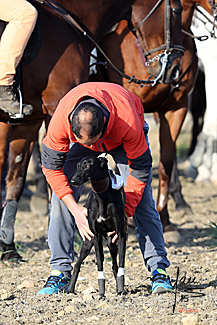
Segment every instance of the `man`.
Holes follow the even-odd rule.
[[[107,152],[113,157],[124,181],[126,198],[125,211],[129,218],[133,216],[141,249],[146,267],[152,272],[152,293],[158,293],[172,291],[170,281],[165,269],[169,264],[164,247],[164,243],[161,223],[159,215],[156,210],[151,187],[152,173],[151,169],[152,161],[147,141],[148,126],[145,122],[143,108],[138,97],[120,86],[112,83],[92,82],[79,85],[69,92],[60,102],[51,120],[46,137],[44,139],[42,147],[42,159],[43,171],[53,191],[51,206],[50,221],[48,233],[48,241],[52,256],[50,260],[51,273],[45,285],[37,294],[51,294],[56,293],[66,288],[71,274],[73,258],[73,237],[75,222],[83,240],[90,240],[93,236],[87,221],[87,208],[77,205],[81,192],[81,188],[72,188],[69,183],[76,170],[77,163],[84,157],[98,155],[102,152]]]
[[[0,108],[12,115],[20,114],[20,102],[19,102],[14,83],[14,78],[16,71],[16,69],[21,59],[27,43],[35,26],[37,18],[37,9],[26,0],[0,0],[0,20],[7,22],[7,24],[2,35],[0,43]],[[23,113],[27,115],[31,114],[32,110],[32,105],[23,104]]]

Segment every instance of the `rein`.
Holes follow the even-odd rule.
[[[208,21],[203,21],[201,18],[197,17],[198,21],[199,19],[206,27],[206,23],[209,22],[212,26],[212,31],[207,31],[209,32],[211,37],[216,38],[217,38],[215,35],[215,28],[217,28],[217,24],[215,22],[217,18],[217,13],[216,15],[214,10],[213,12],[213,7],[216,11],[217,9],[217,5],[213,0],[214,6],[212,3],[212,8],[214,21],[213,21],[203,12],[196,6],[196,11],[197,11]],[[206,41],[209,37],[208,35],[196,36],[191,33],[188,32],[182,29],[182,32],[193,39],[196,39],[200,41]]]
[[[34,0],[39,3],[46,6],[60,16],[74,28],[80,31],[83,35],[85,37],[90,40],[101,53],[110,65],[115,72],[122,77],[130,81],[128,83],[135,83],[141,86],[139,87],[150,86],[155,86],[157,82],[164,73],[168,62],[168,57],[171,53],[167,49],[167,48],[176,49],[184,53],[184,47],[177,45],[174,46],[170,44],[170,31],[168,26],[170,26],[170,13],[171,9],[169,0],[165,0],[168,5],[166,11],[165,9],[166,40],[165,44],[160,47],[156,48],[152,51],[147,52],[148,54],[158,50],[162,48],[166,48],[166,51],[159,56],[159,60],[161,60],[162,66],[159,76],[154,79],[149,79],[153,77],[151,76],[145,80],[136,79],[134,75],[130,76],[126,74],[122,71],[117,68],[111,61],[106,54],[93,38],[93,37],[88,34],[69,13],[54,1],[52,0]],[[157,4],[155,5],[149,13],[140,23],[135,29],[135,31],[146,21],[157,8],[164,0],[158,0]],[[108,65],[103,63],[93,63],[96,64],[101,64]],[[171,10],[176,10],[175,8]],[[92,58],[94,56],[91,54]]]
[[[217,24],[215,23],[217,19],[217,12],[216,14],[217,8],[217,3],[216,5],[214,1],[213,0],[214,4],[212,4],[212,16],[213,14],[214,21],[213,21],[197,7],[196,6],[196,10],[212,25],[212,31],[210,32],[210,36],[214,38],[216,38],[215,33],[215,28],[217,28]],[[205,21],[204,23],[203,21],[204,25],[206,25]]]

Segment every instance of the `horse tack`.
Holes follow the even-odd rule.
[[[159,0],[158,1],[142,21],[134,28],[130,21],[129,24],[133,33],[136,34],[136,32],[139,28],[154,12],[161,4],[165,1],[165,44],[148,51],[149,52],[144,52],[144,56],[148,56],[153,53],[157,51],[165,49],[163,53],[156,56],[157,60],[161,62],[162,68],[159,74],[155,79],[151,80],[149,78],[146,80],[139,80],[132,76],[131,77],[125,74],[121,71],[114,65],[106,54],[99,45],[89,33],[83,29],[79,23],[63,8],[56,3],[55,1],[51,0],[34,0],[48,7],[52,11],[56,14],[61,16],[70,26],[74,27],[81,32],[83,36],[91,41],[109,63],[116,72],[120,75],[128,79],[130,84],[133,82],[139,84],[142,88],[144,85],[155,86],[157,82],[164,79],[163,77],[167,66],[169,56],[171,55],[171,51],[174,50],[181,51],[182,55],[184,52],[184,47],[180,45],[175,45],[171,44],[170,29],[171,22],[171,18],[170,11],[171,11],[170,0]],[[146,66],[150,65],[151,62],[155,62],[156,60],[151,59],[148,61],[146,61]],[[179,10],[175,9],[171,9],[178,14],[181,14],[181,7]]]
[[[132,27],[132,23],[128,22],[130,27],[134,34],[139,28],[154,12],[161,4],[165,1],[165,44],[148,51],[149,52],[144,52],[144,56],[147,56],[155,52],[164,49],[166,50],[162,54],[155,55],[155,60],[151,59],[146,62],[146,66],[149,66],[152,62],[159,61],[161,62],[161,70],[159,74],[155,79],[139,80],[132,76],[131,77],[125,74],[116,67],[110,60],[106,54],[99,45],[89,33],[83,29],[80,25],[65,9],[58,5],[55,1],[51,0],[35,0],[42,4],[43,4],[60,16],[69,23],[72,27],[76,27],[76,29],[82,33],[84,37],[88,38],[102,54],[112,67],[120,75],[128,79],[130,84],[133,82],[138,84],[142,87],[146,85],[155,86],[158,81],[165,81],[165,75],[170,55],[171,57],[171,51],[175,50],[180,51],[183,55],[184,51],[184,47],[180,45],[175,45],[171,44],[171,33],[170,29],[171,21],[171,16],[170,12],[172,10],[178,14],[181,14],[182,8],[177,9],[175,8],[171,9],[170,0],[159,0],[158,1],[146,16],[136,27]]]
[[[184,47],[179,44],[171,44],[171,22],[172,18],[171,15],[171,11],[178,15],[181,15],[182,7],[176,8],[172,8],[169,0],[158,0],[156,3],[146,16],[141,21],[134,29],[130,24],[129,29],[135,34],[144,23],[148,21],[152,14],[165,2],[165,6],[164,13],[165,16],[164,21],[164,44],[158,46],[153,49],[145,50],[143,48],[143,54],[146,59],[146,63],[145,64],[148,68],[152,63],[159,62],[161,69],[158,75],[153,78],[155,79],[150,79],[151,77],[146,80],[149,82],[139,82],[140,86],[142,87],[147,84],[154,86],[159,82],[163,83],[167,83],[166,80],[166,75],[168,67],[170,61],[179,56],[184,54]],[[146,58],[154,53],[155,52],[165,50],[161,53],[160,53],[149,59]],[[173,72],[175,76],[174,80],[178,77],[179,71],[178,66],[177,70]],[[172,54],[173,50],[177,51],[177,54]],[[138,84],[138,80],[136,78],[137,82]],[[129,81],[132,82],[132,80]]]
[[[103,56],[106,62],[98,61],[96,56],[94,56],[91,52],[91,56],[95,59],[95,63],[92,63],[91,66],[96,65],[103,65],[112,69],[117,72],[119,76],[129,80],[129,83],[134,83],[140,85],[140,87],[149,86],[155,86],[159,82],[165,83],[165,74],[167,70],[169,60],[172,55],[171,51],[176,50],[183,55],[184,51],[184,47],[181,45],[175,45],[171,44],[171,29],[170,31],[171,23],[171,16],[170,14],[171,10],[177,14],[181,15],[182,9],[181,7],[177,9],[170,6],[170,1],[166,0],[165,8],[165,42],[164,44],[146,52],[142,47],[136,34],[136,32],[151,16],[159,7],[165,0],[158,0],[158,1],[141,22],[134,28],[132,22],[128,20],[128,26],[136,38],[136,45],[140,53],[141,57],[147,68],[152,62],[160,61],[161,65],[161,70],[158,75],[155,79],[151,79],[151,74],[146,80],[138,79],[134,75],[130,76],[120,69],[115,65],[113,63],[107,55],[102,48],[96,45],[97,48]],[[157,51],[164,49],[165,51],[148,60],[147,61],[146,57]],[[179,56],[177,53],[174,57]]]
[[[181,16],[182,8],[181,6],[179,9],[173,8],[171,8],[170,1],[171,0],[158,0],[158,1],[146,16],[135,28],[131,28],[131,31],[134,33],[140,28],[142,24],[146,22],[151,15],[156,11],[161,4],[165,1],[165,43],[162,45],[151,50],[144,52],[144,56],[147,56],[157,51],[162,50],[164,49],[167,53],[170,52],[175,49],[184,53],[184,47],[180,45],[175,45],[171,44],[171,10],[175,12],[176,14],[180,14]]]

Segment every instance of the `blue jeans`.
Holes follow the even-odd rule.
[[[144,259],[145,264],[149,271],[153,272],[156,268],[167,268],[170,264],[167,258],[167,254],[164,247],[164,243],[162,226],[158,212],[157,213],[155,202],[153,198],[151,185],[152,179],[152,171],[151,169],[149,176],[141,201],[136,208],[134,216],[133,216],[140,248]],[[52,196],[49,228],[48,233],[48,242],[51,252],[51,257],[50,261],[51,269],[57,269],[64,273],[65,276],[70,277],[72,269],[72,263],[74,259],[73,241],[74,237],[75,223],[74,218],[62,201],[58,199],[54,192]],[[84,147],[77,143],[73,143],[69,152],[68,152],[64,167],[64,172],[70,181],[76,170],[77,163],[84,157],[89,156],[98,156],[100,153]],[[116,163],[122,177],[125,183],[129,173],[128,159],[122,145],[110,151],[109,153],[113,158]],[[74,192],[74,196],[77,202],[78,201],[82,191],[82,187],[72,187]]]

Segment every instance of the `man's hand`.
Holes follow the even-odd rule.
[[[74,198],[70,193],[62,198],[63,202],[65,203],[69,210],[71,212],[75,219],[76,224],[78,228],[80,234],[83,240],[85,241],[86,239],[91,240],[94,235],[90,229],[89,226],[87,218],[87,214],[88,212],[87,208],[79,206],[76,202]]]
[[[107,235],[108,237],[113,236],[112,239],[112,243],[116,243],[114,242],[119,243],[117,242],[118,238],[118,234],[114,231],[110,232],[108,232]]]

